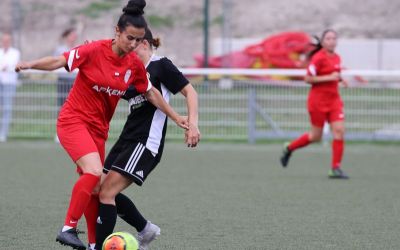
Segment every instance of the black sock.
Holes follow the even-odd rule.
[[[107,204],[104,204],[100,203],[99,206],[99,216],[97,220],[96,229],[96,245],[95,249],[97,250],[101,250],[104,241],[113,231],[116,223],[117,215],[117,211],[116,206]]]
[[[118,216],[121,218],[130,225],[134,227],[137,231],[137,232],[141,232],[145,227],[147,223],[147,221],[140,213],[134,204],[128,197],[121,193],[119,193],[115,198]]]

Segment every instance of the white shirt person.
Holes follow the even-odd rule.
[[[12,42],[12,38],[10,34],[4,33],[1,38],[0,59],[0,103],[2,112],[0,134],[0,142],[4,142],[7,140],[9,129],[9,125],[11,121],[12,117],[12,110],[13,100],[16,92],[16,88],[18,83],[18,74],[14,70],[16,66],[20,59],[20,53],[18,49],[11,47]]]

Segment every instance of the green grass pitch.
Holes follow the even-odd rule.
[[[294,154],[288,169],[282,169],[277,162],[281,147],[277,144],[259,145],[204,143],[194,150],[186,148],[184,144],[168,142],[161,162],[142,187],[132,186],[125,193],[133,199],[137,206],[147,218],[161,227],[161,236],[152,244],[152,249],[288,249],[299,250],[320,249],[400,249],[400,197],[399,193],[400,157],[398,145],[378,145],[352,144],[347,146],[344,164],[344,168],[352,178],[348,181],[328,180],[327,175],[330,159],[330,149],[321,145],[315,145]],[[72,186],[76,177],[72,163],[59,145],[49,142],[33,142],[12,141],[0,144],[0,190],[1,195],[0,218],[0,249],[27,249],[31,250],[46,249],[71,249],[58,245],[55,241],[56,234],[62,225]],[[115,230],[136,232],[122,221],[119,221]],[[86,231],[84,218],[78,228]]]

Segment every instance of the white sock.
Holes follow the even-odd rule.
[[[62,232],[64,232],[68,230],[73,228],[73,227],[65,225],[64,227],[63,225]]]
[[[91,250],[95,250],[95,245],[97,244],[93,243],[91,243],[90,242],[89,247]]]

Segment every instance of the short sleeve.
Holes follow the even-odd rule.
[[[160,78],[160,80],[165,87],[174,94],[175,94],[182,90],[189,82],[188,80],[176,66],[167,58],[162,58],[161,60],[162,72]]]
[[[310,76],[317,76],[319,71],[320,71],[321,64],[322,58],[314,56],[311,60],[307,68],[307,75]]]
[[[128,100],[138,95],[140,93],[138,93],[133,85],[129,86],[125,93],[121,98],[125,100]]]
[[[151,89],[152,87],[151,83],[149,79],[149,76],[144,66],[141,62],[137,60],[135,64],[134,63],[135,68],[134,72],[132,85],[134,86],[137,93],[141,94],[145,93]]]
[[[67,63],[66,70],[70,72],[71,72],[77,68],[79,68],[86,63],[90,61],[90,57],[93,56],[93,52],[95,47],[95,43],[83,45],[76,47],[69,51],[63,53],[63,55],[66,59]]]

